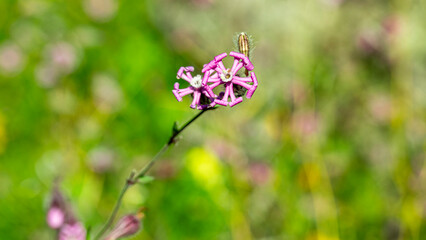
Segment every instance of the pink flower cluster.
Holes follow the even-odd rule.
[[[86,240],[86,230],[84,226],[77,220],[72,212],[69,207],[67,201],[66,203],[65,198],[56,186],[53,191],[51,202],[47,214],[47,218],[46,218],[48,226],[53,229],[57,229],[59,231],[58,238],[60,240]]]
[[[58,231],[58,240],[86,240],[87,234],[86,228],[84,227],[82,223],[77,220],[69,206],[69,204],[57,186],[54,187],[51,202],[47,214],[46,220],[49,227]],[[129,214],[120,219],[114,228],[110,231],[106,237],[101,239],[108,240],[115,240],[124,237],[136,234],[141,228],[141,220],[144,216],[142,210],[135,214]]]
[[[181,67],[177,74],[177,78],[182,79],[188,82],[190,86],[186,88],[180,89],[178,81],[175,83],[173,93],[178,101],[182,101],[182,97],[191,94],[193,95],[193,100],[190,106],[192,108],[196,108],[201,110],[206,108],[213,107],[217,104],[232,107],[244,100],[237,92],[238,89],[245,89],[246,97],[251,98],[258,85],[257,79],[254,72],[250,72],[249,77],[240,77],[238,73],[243,66],[247,72],[252,71],[254,68],[248,57],[243,54],[235,52],[230,52],[229,56],[234,57],[234,62],[232,68],[226,68],[222,61],[229,54],[223,53],[217,56],[207,64],[204,65],[202,70],[203,76],[197,74],[194,78],[190,73],[194,71],[194,67]],[[225,92],[221,92],[218,97],[212,90],[221,85],[225,86]]]

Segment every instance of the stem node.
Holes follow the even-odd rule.
[[[178,141],[177,137],[178,137],[180,133],[192,123],[205,112],[209,110],[213,110],[217,108],[209,108],[203,110],[196,115],[192,118],[184,125],[180,128],[177,127],[177,123],[175,121],[173,128],[172,134],[167,143],[160,150],[154,157],[151,161],[146,164],[144,168],[143,168],[138,172],[132,169],[132,171],[127,179],[125,184],[121,191],[117,201],[111,214],[107,221],[101,230],[94,239],[98,239],[103,236],[105,232],[109,229],[113,222],[116,216],[121,205],[122,200],[127,190],[132,186],[138,182],[140,178],[144,177],[147,172],[148,172],[155,162],[170,146]]]

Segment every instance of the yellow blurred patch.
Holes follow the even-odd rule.
[[[303,168],[301,168],[298,174],[298,182],[301,187],[306,190],[315,190],[321,183],[321,171],[318,165],[314,163],[305,163]]]
[[[7,140],[6,128],[5,123],[5,119],[1,113],[0,114],[0,153],[1,155],[4,151],[6,146]]]
[[[422,211],[422,205],[421,203],[416,201],[416,199],[412,197],[408,197],[403,203],[401,209],[402,219],[405,226],[414,234],[418,233],[421,225],[422,217],[421,213]]]
[[[307,240],[339,240],[339,238],[335,236],[330,236],[326,234],[318,232],[319,233],[313,233],[309,235],[306,239]]]
[[[263,123],[266,130],[266,131],[271,138],[278,140],[280,139],[281,135],[284,132],[282,131],[283,125],[283,120],[280,112],[279,111],[275,111],[266,115],[265,119]]]
[[[211,189],[212,188],[216,188],[222,184],[222,168],[221,164],[216,156],[212,153],[202,148],[193,148],[187,155],[186,166],[193,176],[196,181],[201,185]]]
[[[141,206],[142,203],[145,202],[146,199],[145,199],[148,194],[145,190],[140,187],[130,187],[126,193],[125,198],[123,198],[123,202],[125,206],[130,206],[134,208],[134,207]]]

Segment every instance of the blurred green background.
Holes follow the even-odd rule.
[[[269,1],[163,0],[132,1],[104,0],[0,0],[0,239],[54,239],[55,233],[48,228],[45,220],[54,178],[59,177],[62,190],[69,199],[79,220],[96,232],[105,221],[129,172],[148,162],[168,139],[174,120],[183,123],[198,112],[189,108],[191,99],[187,97],[179,104],[171,93],[179,66],[194,66],[196,73],[217,54],[236,50],[232,40],[236,33],[245,31],[253,36],[255,47],[252,59],[260,85],[253,97],[232,108],[223,107],[207,113],[183,133],[183,139],[163,156],[150,173],[156,180],[148,184],[133,187],[125,197],[120,215],[134,212],[143,205],[147,208],[142,231],[131,239],[305,239],[309,240],[362,239],[426,239],[426,153],[426,2],[418,0],[375,1],[371,0],[273,0]]]

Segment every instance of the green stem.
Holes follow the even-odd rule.
[[[136,175],[133,170],[127,179],[126,182],[121,191],[117,201],[111,214],[107,221],[99,233],[95,237],[94,239],[98,239],[103,236],[104,233],[109,229],[113,222],[117,214],[122,202],[122,200],[127,190],[133,185],[139,181],[137,180],[145,176],[147,172],[151,169],[154,164],[159,158],[172,144],[176,142],[176,139],[181,132],[185,129],[204,113],[207,111],[215,109],[216,108],[209,108],[203,110],[196,115],[183,125],[181,128],[174,130],[168,141],[157,153]]]

